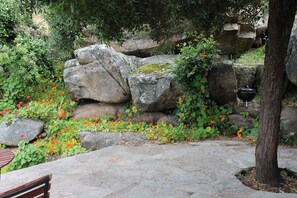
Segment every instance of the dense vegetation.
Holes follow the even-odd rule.
[[[77,133],[81,131],[108,131],[112,132],[131,131],[143,133],[148,138],[163,142],[192,141],[216,136],[220,134],[227,134],[240,137],[251,132],[254,136],[257,132],[258,122],[254,121],[254,128],[250,130],[231,125],[227,122],[226,114],[230,113],[230,109],[216,105],[209,97],[206,77],[217,54],[214,40],[209,36],[217,31],[221,25],[232,18],[226,16],[226,12],[231,13],[230,6],[233,14],[246,9],[253,15],[256,8],[262,5],[262,1],[232,0],[220,2],[203,0],[199,1],[125,1],[111,0],[97,1],[95,6],[93,1],[48,1],[31,4],[31,1],[23,1],[21,5],[17,0],[5,0],[0,2],[0,64],[4,71],[0,73],[0,122],[6,119],[13,119],[14,117],[38,119],[45,121],[44,131],[46,135],[40,136],[32,143],[21,142],[14,161],[5,170],[12,170],[22,168],[43,162],[51,155],[68,156],[87,151],[81,145]],[[184,84],[189,88],[179,100],[177,110],[173,113],[179,116],[179,125],[175,127],[171,125],[163,123],[156,125],[149,123],[137,123],[125,122],[123,118],[137,112],[134,106],[126,109],[127,116],[119,114],[115,117],[98,118],[85,120],[72,118],[72,112],[76,105],[67,95],[63,82],[64,58],[69,57],[82,35],[82,29],[87,27],[102,40],[124,39],[126,31],[150,30],[151,36],[158,40],[170,35],[172,32],[189,33],[196,31],[204,32],[207,37],[198,37],[194,42],[181,45],[181,54],[177,60],[174,70],[177,75],[177,81]],[[43,13],[50,27],[50,32],[45,31],[32,21],[32,9]],[[188,29],[184,29],[183,23],[186,23]],[[259,54],[264,55],[262,50]],[[168,65],[164,65],[167,70]]]

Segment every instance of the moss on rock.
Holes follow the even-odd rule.
[[[170,70],[171,65],[169,64],[150,64],[148,65],[144,65],[135,70],[133,73],[141,73],[145,74],[154,73],[162,73],[168,70],[169,68]]]

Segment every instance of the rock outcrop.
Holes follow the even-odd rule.
[[[76,101],[83,99],[92,99],[100,102],[113,103],[122,103],[128,101],[130,98],[130,92],[127,79],[129,74],[137,67],[135,57],[129,57],[123,54],[117,52],[113,49],[104,45],[94,45],[87,47],[75,51],[76,60],[70,60],[65,63],[64,78],[65,85],[72,99]]]
[[[226,24],[223,28],[221,35],[216,38],[217,43],[218,41],[218,46],[220,50],[220,54],[239,54],[247,51],[250,49],[256,38],[256,33],[255,28],[250,25],[246,24],[242,24],[234,23],[232,24]]]
[[[3,121],[1,125],[0,126],[0,144],[4,144],[8,146],[17,146],[20,141],[24,140],[29,142],[35,139],[42,131],[44,126],[44,122],[30,119],[19,119],[17,118],[11,121]]]
[[[187,38],[186,36],[178,35],[174,35],[166,41],[157,42],[150,38],[146,38],[145,36],[138,36],[134,35],[129,38],[121,44],[116,42],[111,42],[111,47],[112,47],[118,52],[120,52],[127,55],[132,55],[140,57],[147,57],[152,55],[153,54],[158,54],[158,51],[162,52],[162,49],[164,45],[168,42],[175,44],[180,43],[186,40]]]
[[[252,66],[234,65],[237,81],[237,86],[238,88],[242,88],[246,86],[253,87],[253,86],[255,82],[257,68],[253,66]]]
[[[228,61],[224,61],[223,63],[218,63],[214,65],[209,73],[208,78],[208,84],[210,95],[210,97],[220,105],[223,105],[232,102],[236,101],[237,85],[235,71],[232,62]]]
[[[293,27],[292,31],[289,44],[288,46],[288,50],[286,67],[286,71],[288,78],[293,84],[297,86],[297,24],[295,24],[294,29]]]

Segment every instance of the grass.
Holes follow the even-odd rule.
[[[239,59],[236,60],[236,63],[239,64],[249,65],[253,66],[255,65],[264,64],[265,50],[265,46],[259,48],[251,50],[241,55]]]

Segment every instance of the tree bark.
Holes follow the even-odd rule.
[[[257,181],[274,186],[278,186],[280,181],[277,156],[278,139],[280,128],[281,103],[282,99],[285,76],[285,60],[287,53],[287,49],[292,28],[296,12],[297,0],[269,0],[269,10],[268,33],[269,38],[266,44],[265,65],[262,79],[261,92],[262,90],[261,100],[260,123],[259,131],[256,149],[256,177]]]

